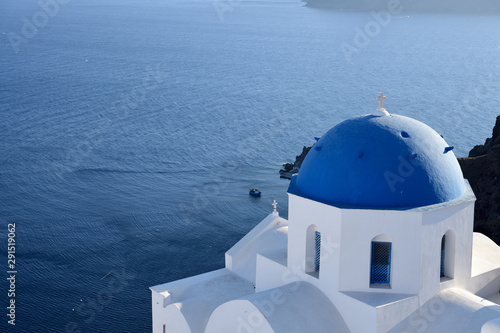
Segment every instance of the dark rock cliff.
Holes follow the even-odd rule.
[[[483,145],[475,146],[470,152],[468,158],[459,158],[458,160],[462,169],[464,176],[469,182],[476,196],[474,231],[480,232],[488,236],[498,244],[500,244],[500,144],[500,116],[498,116],[493,130],[492,137],[487,139]]]

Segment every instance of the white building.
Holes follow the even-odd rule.
[[[455,156],[442,137],[425,124],[410,118],[389,114],[383,107],[381,95],[379,108],[372,114],[346,120],[334,127],[321,138],[307,156],[298,175],[293,177],[289,187],[289,221],[280,217],[276,209],[226,253],[226,267],[216,271],[152,287],[153,333],[203,333],[380,332],[500,332],[500,248],[483,234],[473,233],[474,195],[460,168]]]

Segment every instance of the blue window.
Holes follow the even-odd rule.
[[[314,268],[315,272],[319,272],[320,266],[320,260],[321,240],[321,233],[317,231],[315,231],[315,251],[314,264]]]
[[[391,256],[391,242],[378,242],[372,241],[371,267],[370,284],[390,284]]]
[[[440,277],[445,277],[445,249],[446,237],[445,234],[442,238],[441,245],[441,253],[440,270]]]

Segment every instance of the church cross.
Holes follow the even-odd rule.
[[[275,213],[277,211],[277,207],[276,209],[278,203],[276,201],[275,199],[272,205],[274,208]]]
[[[380,92],[379,96],[375,99],[378,101],[379,101],[379,109],[383,109],[383,105],[384,101],[386,98],[387,97],[383,95],[383,92]]]

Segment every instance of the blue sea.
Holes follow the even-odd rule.
[[[276,199],[281,216],[287,217],[287,181],[279,178],[278,169],[333,126],[346,118],[372,112],[378,105],[375,97],[383,90],[386,110],[423,121],[442,134],[459,158],[490,135],[500,108],[500,20],[499,16],[400,12],[386,17],[365,12],[316,9],[295,0],[230,1],[104,0],[5,1],[0,6],[0,239],[0,309],[0,332],[147,332],[151,330],[150,286],[224,267],[224,253],[272,210],[271,202]],[[15,222],[16,260],[15,298],[9,296],[7,256],[8,227]],[[15,299],[15,326],[7,324],[10,299]],[[257,186],[264,193],[260,199],[248,196],[248,188]]]

